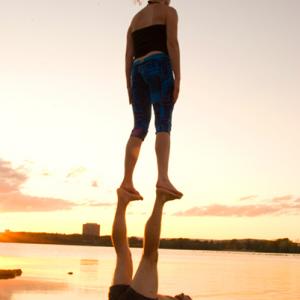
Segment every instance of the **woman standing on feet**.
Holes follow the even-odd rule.
[[[180,54],[177,33],[178,17],[177,12],[174,8],[169,6],[171,0],[152,0],[133,17],[127,32],[126,61],[126,74],[129,102],[132,106],[134,118],[134,126],[126,147],[125,162],[125,171],[124,178],[119,188],[137,198],[142,199],[142,197],[134,187],[132,178],[134,169],[137,161],[142,143],[148,131],[149,124],[151,117],[151,110],[153,105],[155,116],[156,138],[155,148],[157,158],[158,172],[158,177],[156,186],[157,190],[168,194],[178,198],[182,197],[182,193],[177,190],[172,184],[168,176],[168,167],[170,148],[170,136],[172,115],[173,109],[178,97],[180,85]]]

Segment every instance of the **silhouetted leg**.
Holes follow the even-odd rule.
[[[163,207],[166,201],[175,199],[163,193],[157,192],[156,200],[154,206],[152,213],[149,219],[146,224],[145,228],[144,245],[143,255],[140,263],[131,285],[134,290],[139,293],[146,297],[153,298],[157,298],[158,286],[158,273],[157,269],[158,255],[158,251],[160,240],[161,225],[162,217]]]
[[[128,141],[126,147],[125,159],[124,168],[125,169],[124,173],[124,177],[122,183],[120,187],[121,187],[132,193],[139,194],[139,192],[134,188],[133,181],[132,179],[135,166],[138,159],[141,146],[143,140],[137,137],[131,136]]]
[[[117,207],[113,224],[112,233],[112,242],[116,252],[117,257],[117,261],[114,275],[112,285],[116,285],[120,284],[129,285],[132,280],[132,274],[133,270],[131,254],[128,243],[126,223],[125,215],[127,206],[131,200],[137,200],[133,195],[121,189],[118,189],[118,200]]]
[[[168,172],[169,159],[170,151],[170,134],[167,132],[159,132],[156,136],[156,140],[155,147],[157,159],[158,173],[158,177],[156,187],[159,188],[163,189],[170,192],[171,194],[178,195],[182,196],[182,193],[177,190],[173,185],[169,179]]]
[[[135,166],[138,159],[139,154],[141,145],[147,134],[151,117],[151,102],[149,96],[149,91],[147,83],[145,82],[142,74],[137,68],[133,67],[132,72],[132,107],[134,119],[134,126],[127,144],[126,148],[125,163],[125,167],[124,178],[122,182],[121,187],[132,193],[138,193],[134,187],[132,178]]]

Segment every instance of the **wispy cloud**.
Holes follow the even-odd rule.
[[[94,180],[91,182],[91,186],[97,188],[99,187],[99,185],[97,181],[98,180]]]
[[[277,212],[281,209],[270,206],[264,205],[256,205],[234,206],[229,206],[216,204],[212,204],[214,205],[199,207],[195,207],[183,212],[179,212],[174,215],[181,216],[236,216],[241,217],[246,216],[251,217],[264,215]]]
[[[23,194],[20,190],[21,186],[27,181],[28,177],[22,170],[21,168],[14,169],[9,161],[0,160],[0,212],[25,212],[48,211],[63,210],[70,209],[77,204],[70,201],[59,199],[43,197],[39,197]]]
[[[275,197],[271,200],[274,202],[277,202],[288,201],[293,199],[293,196],[291,195],[286,195],[284,196]]]
[[[240,201],[251,200],[258,197],[257,195],[250,195],[248,196],[242,197],[241,196]]]
[[[299,198],[294,200],[292,195],[287,195],[285,196],[275,197],[265,203],[258,204],[244,205],[231,205],[215,204],[204,206],[194,207],[184,211],[179,211],[173,215],[180,216],[211,216],[234,217],[255,217],[267,215],[273,215],[300,214],[300,209]]]
[[[55,198],[37,197],[23,194],[19,192],[11,192],[13,193],[0,194],[0,212],[41,212],[63,210],[68,210],[77,205],[76,203],[69,201]]]
[[[115,203],[103,203],[95,201],[89,201],[83,204],[79,204],[75,202],[63,199],[47,197],[40,197],[28,195],[21,192],[21,186],[28,180],[28,176],[22,168],[13,168],[10,162],[2,160],[0,160],[0,212],[45,212],[61,210],[69,210],[77,206],[85,206],[100,207],[111,206]],[[69,173],[69,177],[76,176],[86,170],[83,167],[74,169]]]
[[[97,207],[109,207],[117,205],[115,204],[117,203],[105,202],[90,201],[85,204],[86,206]]]
[[[51,175],[51,173],[49,171],[45,170],[44,169],[41,173],[41,175],[47,177]]]
[[[6,193],[18,191],[23,183],[27,180],[27,176],[19,171],[17,168],[17,170],[13,169],[10,162],[6,161],[0,159],[0,193]]]
[[[71,178],[79,176],[86,172],[87,169],[85,167],[79,166],[81,167],[76,167],[70,170],[66,176],[66,178]]]

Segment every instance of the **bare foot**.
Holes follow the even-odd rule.
[[[169,180],[164,180],[166,181],[158,181],[156,185],[156,188],[170,194],[175,195],[178,197],[176,198],[180,198],[184,195],[182,193],[175,188]]]
[[[158,198],[162,199],[164,202],[167,201],[178,199],[179,199],[183,196],[182,195],[176,194],[169,191],[165,189],[159,188],[156,189],[156,194]]]
[[[143,200],[143,197],[140,195],[135,193],[131,193],[126,190],[123,188],[118,188],[117,191],[118,199],[121,199],[127,203],[131,202],[129,201]]]
[[[122,189],[126,191],[131,194],[133,194],[141,198],[138,199],[143,200],[143,198],[140,194],[133,186],[134,185],[129,185],[121,184],[120,189]]]

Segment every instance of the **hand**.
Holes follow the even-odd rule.
[[[192,298],[190,296],[186,295],[183,293],[180,294],[175,296],[175,299],[182,300],[192,300]]]
[[[180,80],[179,80],[175,78],[174,83],[173,96],[173,100],[174,104],[175,104],[178,98],[180,87]]]

